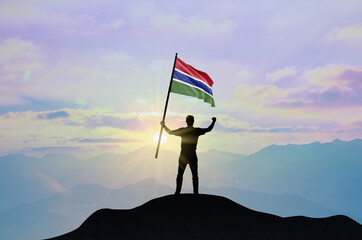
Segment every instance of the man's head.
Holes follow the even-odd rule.
[[[188,126],[193,126],[194,122],[194,117],[192,115],[188,115],[186,118],[186,122]]]

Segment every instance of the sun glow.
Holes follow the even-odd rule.
[[[161,137],[160,145],[162,145],[166,142],[167,138],[167,136],[164,132]],[[157,145],[159,137],[159,133],[156,133],[153,138],[153,140]]]

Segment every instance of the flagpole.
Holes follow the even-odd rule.
[[[177,58],[177,54],[176,52],[175,57],[172,72],[170,79],[170,81],[167,95],[166,100],[165,106],[163,114],[162,122],[164,123],[165,121],[166,113],[168,105],[170,92],[171,91],[173,75],[174,75],[175,66]],[[161,137],[162,137],[163,125],[161,125],[161,127],[158,142],[155,157],[156,159],[158,156],[158,154],[160,145]]]

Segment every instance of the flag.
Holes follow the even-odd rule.
[[[181,59],[177,58],[176,61],[173,77],[172,79],[171,92],[183,95],[194,97],[201,99],[205,102],[210,103],[212,107],[215,107],[213,96],[212,88],[213,82],[211,78],[206,73],[196,69],[190,65],[184,63]]]

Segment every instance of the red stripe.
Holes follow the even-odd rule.
[[[176,64],[175,68],[185,73],[206,83],[208,86],[212,87],[213,83],[212,79],[209,77],[207,73],[201,71],[196,69],[190,65],[187,64],[182,61],[181,59],[177,58]]]

